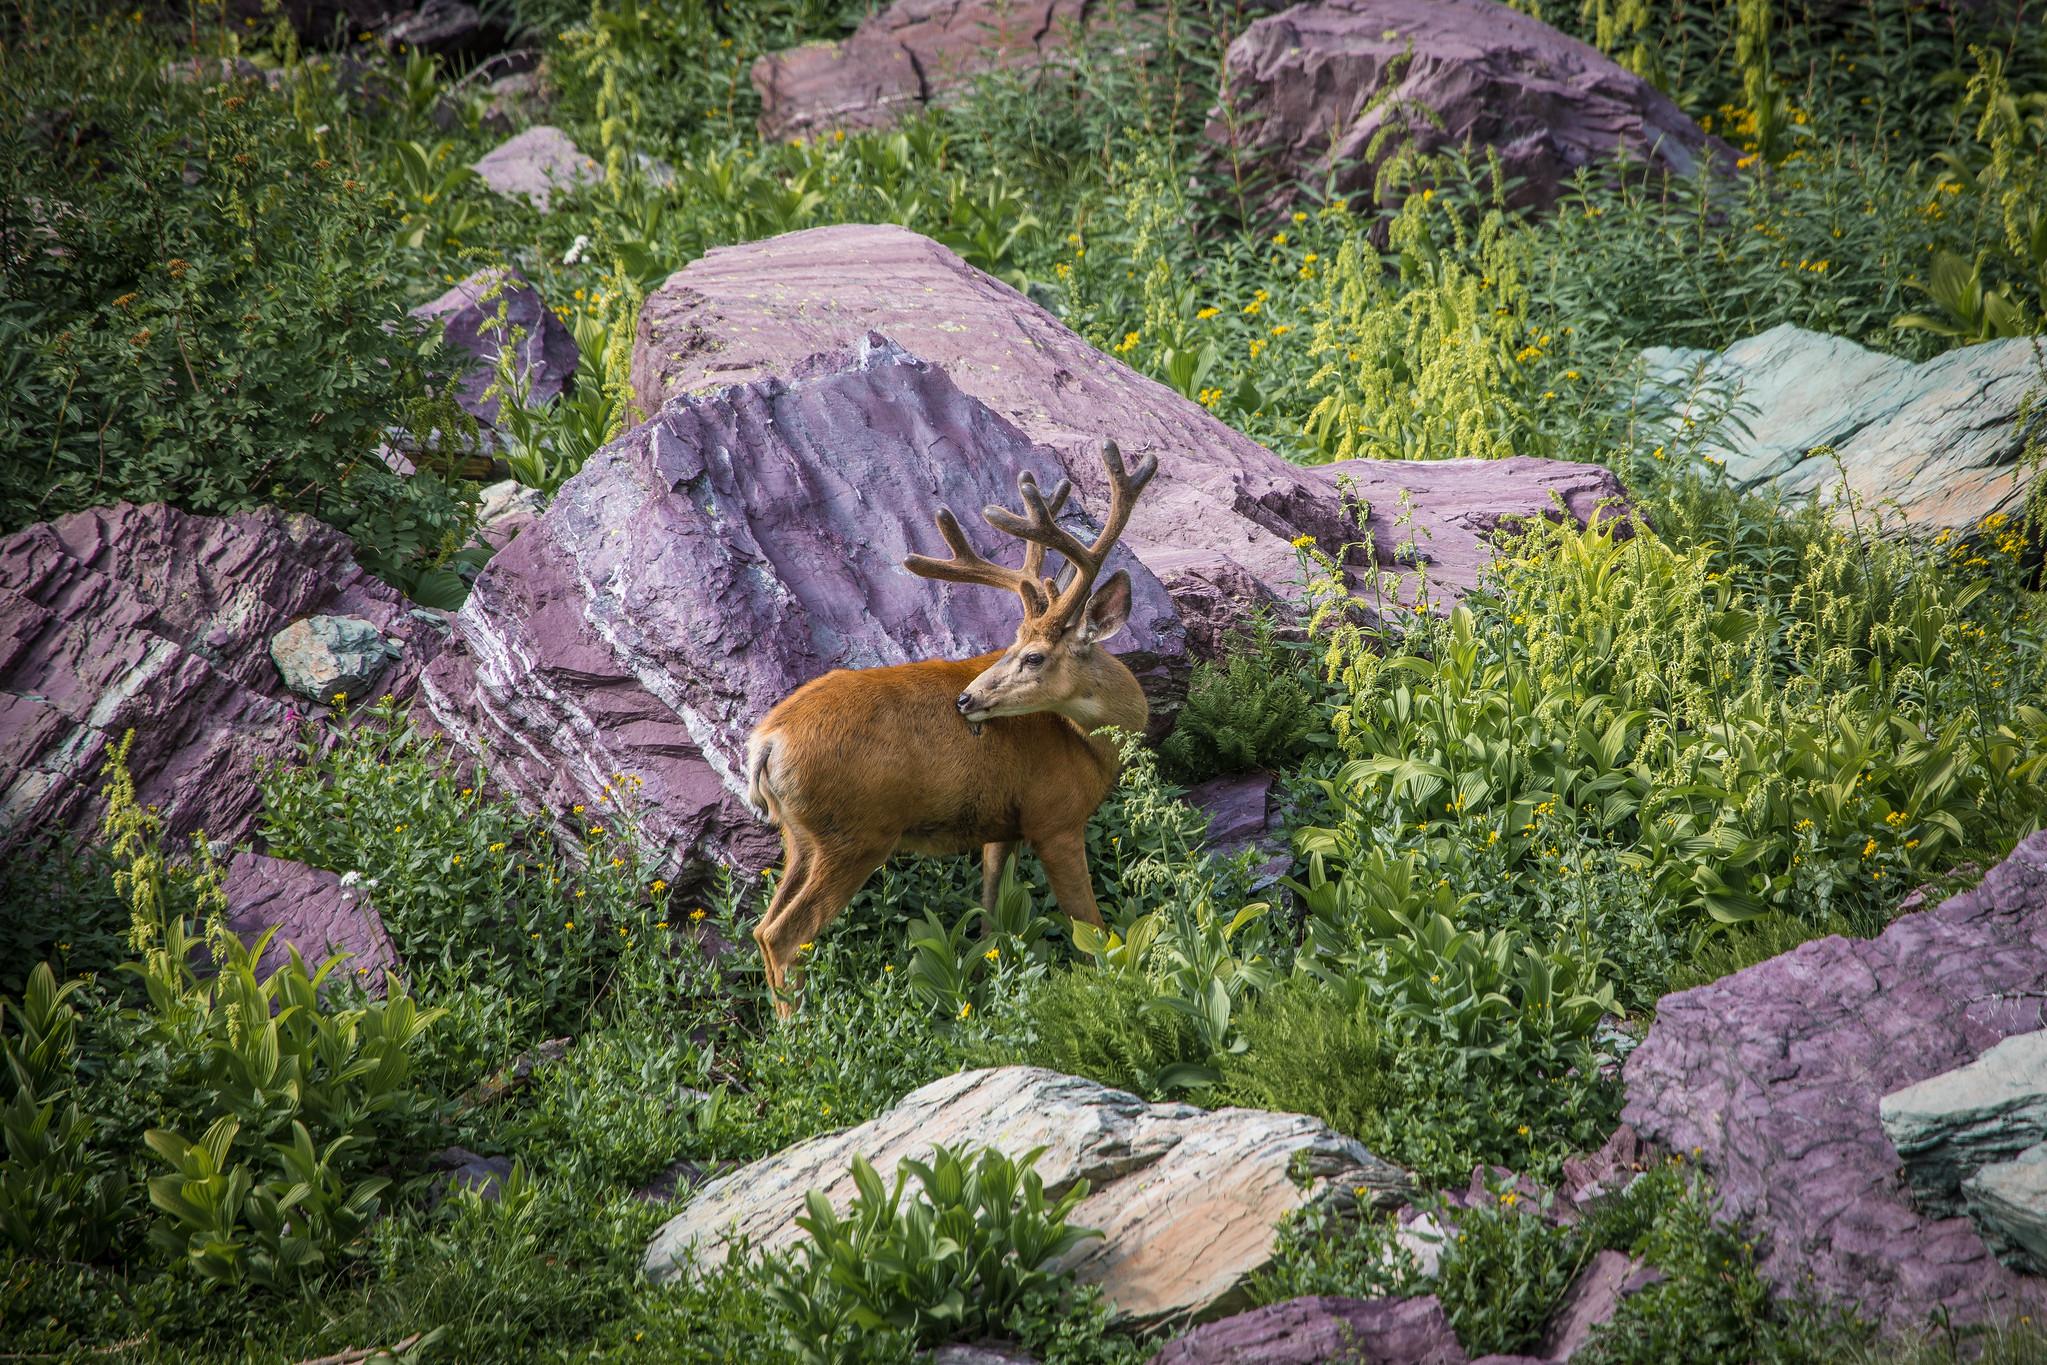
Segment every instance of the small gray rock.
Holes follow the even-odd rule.
[[[2008,1267],[2031,1274],[2047,1274],[2047,1142],[2033,1146],[2012,1160],[1985,1166],[1961,1185],[1969,1216],[1988,1245]]]
[[[524,198],[543,214],[549,211],[554,192],[592,185],[603,178],[598,164],[584,153],[557,127],[537,124],[511,138],[473,164],[473,169],[490,188],[503,196]]]
[[[316,616],[295,621],[270,639],[270,651],[284,685],[298,695],[317,702],[330,703],[339,693],[354,701],[368,694],[380,673],[401,651],[393,646],[374,623],[354,616]]]
[[[1885,1132],[1897,1150],[1920,1208],[1936,1216],[1952,1216],[1963,1211],[1962,1182],[1983,1167],[2001,1162],[2047,1140],[2047,1029],[2007,1038],[1969,1064],[1884,1096],[1879,1111]]]

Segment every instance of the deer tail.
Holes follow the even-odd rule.
[[[772,788],[769,770],[774,750],[775,735],[756,730],[748,739],[746,760],[746,802],[762,817],[777,824],[781,822],[778,797]]]

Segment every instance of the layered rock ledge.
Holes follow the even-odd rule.
[[[1407,1175],[1312,1118],[1240,1109],[1205,1111],[1186,1104],[1153,1104],[1087,1080],[1027,1066],[959,1073],[921,1088],[867,1124],[809,1140],[709,1182],[658,1234],[646,1252],[645,1270],[657,1280],[672,1280],[725,1257],[740,1236],[756,1251],[786,1247],[803,1235],[796,1224],[807,1190],[818,1189],[843,1214],[855,1193],[849,1166],[862,1154],[887,1178],[903,1158],[927,1159],[935,1145],[995,1147],[1014,1157],[1043,1146],[1036,1169],[1054,1195],[1085,1179],[1091,1188],[1068,1221],[1103,1232],[1069,1253],[1064,1262],[1080,1282],[1100,1285],[1120,1321],[1130,1325],[1173,1325],[1220,1315],[1242,1306],[1246,1280],[1270,1262],[1278,1220],[1316,1200],[1347,1208],[1397,1206],[1409,1191]]]
[[[2032,834],[1977,887],[1930,910],[1904,916],[1873,940],[1822,939],[1703,987],[1663,998],[1649,1035],[1626,1062],[1626,1122],[1641,1135],[1698,1161],[1715,1182],[1726,1215],[1746,1220],[1762,1240],[1760,1267],[1784,1292],[1812,1292],[1902,1327],[1944,1311],[1958,1324],[2044,1311],[2047,1283],[2001,1266],[1967,1217],[1926,1214],[1916,1207],[1878,1113],[1882,1096],[1972,1062],[2005,1038],[2040,1029],[2047,972],[2047,832]]]

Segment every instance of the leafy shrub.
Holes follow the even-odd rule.
[[[1304,752],[1314,720],[1312,695],[1268,621],[1259,620],[1250,639],[1235,638],[1227,664],[1198,663],[1190,680],[1187,699],[1176,719],[1174,729],[1158,749],[1163,764],[1179,782],[1197,783],[1221,774],[1283,766]]]
[[[162,1212],[150,1239],[208,1279],[274,1290],[287,1288],[346,1249],[374,1216],[389,1177],[365,1174],[372,1149],[396,1142],[423,1119],[427,1101],[409,1085],[410,1048],[440,1015],[417,1007],[396,979],[386,979],[383,998],[344,1006],[339,982],[328,981],[344,959],[331,958],[309,972],[294,946],[283,965],[260,977],[256,965],[275,930],[246,945],[216,917],[225,905],[203,839],[195,840],[196,870],[180,870],[161,850],[159,817],[137,805],[123,741],[108,761],[107,824],[117,865],[116,882],[132,908],[130,940],[149,1007],[137,1039],[164,1113],[205,1129],[196,1142],[165,1126],[144,1133],[144,1142],[172,1171],[149,1180],[149,1200]],[[167,888],[188,884],[208,914],[201,940]],[[234,1146],[244,1128],[263,1149]]]
[[[1468,1351],[1487,1353],[1533,1351],[1540,1341],[1545,1326],[1589,1254],[1583,1241],[1572,1229],[1555,1227],[1546,1219],[1547,1210],[1531,1203],[1509,1186],[1488,1186],[1489,1200],[1455,1212],[1456,1232],[1446,1240],[1434,1288],[1456,1333]]]
[[[0,206],[0,356],[9,394],[0,439],[0,527],[116,500],[166,500],[205,513],[271,503],[314,512],[349,532],[366,562],[403,582],[458,547],[469,518],[464,493],[435,469],[401,480],[374,452],[390,425],[430,428],[416,338],[393,265],[393,221],[366,184],[360,148],[345,135],[300,119],[285,96],[250,80],[210,88],[164,80],[153,49],[110,30],[9,45],[0,130],[0,169],[12,191]]]
[[[1166,1096],[1165,1077],[1207,1060],[1192,1021],[1182,1013],[1156,1008],[1153,989],[1142,975],[1077,968],[1050,974],[1024,999],[1018,1036],[1002,1060],[1014,1060],[1096,1080],[1106,1085],[1155,1099]]]
[[[590,810],[578,805],[557,815],[581,846],[569,857],[548,829],[507,797],[485,795],[488,775],[449,755],[441,738],[420,734],[405,709],[385,699],[350,718],[343,707],[329,723],[308,723],[294,763],[273,764],[262,772],[263,829],[273,854],[364,879],[395,945],[413,972],[459,982],[479,975],[508,987],[535,1007],[542,1026],[564,1031],[587,1009],[605,971],[636,936],[662,938],[671,932],[667,881],[653,876],[635,834],[633,801],[638,779],[617,774]]]
[[[794,1346],[804,1360],[839,1361],[853,1354],[844,1338],[886,1331],[909,1345],[929,1347],[986,1333],[1015,1310],[1058,1293],[1060,1278],[1046,1266],[1096,1232],[1067,1225],[1067,1216],[1089,1192],[1084,1179],[1053,1200],[1033,1168],[1042,1147],[1013,1160],[993,1149],[960,1152],[940,1145],[929,1163],[905,1159],[890,1188],[863,1158],[855,1156],[851,1171],[858,1191],[843,1219],[817,1190],[807,1196],[807,1213],[797,1220],[808,1236],[788,1262],[771,1262],[768,1294],[792,1321]],[[905,1204],[903,1197],[908,1176],[915,1174],[920,1190]]]
[[[0,1137],[4,1137],[5,1162],[0,1162],[0,1235],[15,1251],[59,1259],[91,1260],[105,1250],[123,1206],[126,1182],[121,1171],[91,1144],[93,1125],[72,1096],[71,1073],[76,1064],[77,1012],[68,999],[81,987],[78,981],[58,983],[47,962],[30,972],[25,992],[13,1010],[14,1028],[9,1031],[7,1002],[0,999],[0,1055],[11,1096],[0,1110]]]
[[[1245,1051],[1225,1058],[1214,1098],[1218,1103],[1312,1115],[1340,1132],[1361,1137],[1381,1131],[1385,1113],[1398,1099],[1387,1073],[1391,1045],[1380,1022],[1369,1006],[1349,1003],[1310,980],[1296,976],[1256,999],[1237,1019],[1247,1045]]]

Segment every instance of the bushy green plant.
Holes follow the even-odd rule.
[[[1398,1098],[1387,1073],[1392,1044],[1373,1009],[1362,1002],[1352,1003],[1308,978],[1294,977],[1257,998],[1237,1019],[1247,1048],[1222,1060],[1220,1082],[1212,1096],[1217,1102],[1253,1108],[1313,1115],[1338,1131],[1362,1138],[1377,1134]]]
[[[1222,774],[1283,766],[1304,753],[1315,722],[1313,696],[1292,652],[1279,641],[1270,621],[1260,618],[1249,637],[1233,637],[1226,663],[1198,663],[1190,679],[1187,699],[1175,719],[1174,730],[1159,747],[1160,759],[1177,780],[1194,784]]]
[[[1573,1229],[1556,1227],[1549,1220],[1549,1210],[1519,1193],[1511,1184],[1487,1184],[1486,1199],[1454,1213],[1456,1231],[1446,1239],[1434,1287],[1455,1332],[1468,1351],[1488,1353],[1532,1352],[1539,1343],[1545,1326],[1589,1254],[1586,1242]]]
[[[1206,1062],[1206,1052],[1191,1020],[1185,1014],[1156,1008],[1151,984],[1140,974],[1078,968],[1051,973],[1028,994],[1021,1007],[1021,1019],[999,1060],[1015,1060],[1095,1080],[1112,1087],[1155,1099],[1167,1097],[1166,1077]]]
[[[853,1355],[844,1338],[879,1332],[898,1334],[909,1345],[927,1347],[979,1335],[1002,1323],[1013,1310],[1057,1292],[1061,1280],[1049,1264],[1098,1232],[1069,1225],[1066,1218],[1089,1192],[1085,1179],[1052,1198],[1033,1169],[1042,1147],[1013,1160],[997,1150],[959,1151],[940,1145],[929,1162],[904,1159],[890,1187],[864,1158],[854,1156],[851,1173],[858,1191],[843,1218],[818,1191],[810,1191],[799,1224],[809,1236],[787,1262],[772,1262],[768,1293],[794,1327],[793,1343],[802,1359],[833,1363]],[[904,1186],[913,1173],[920,1188],[906,1203]]]
[[[12,190],[0,204],[0,367],[9,394],[0,423],[0,522],[7,527],[118,499],[169,501],[205,513],[272,503],[314,512],[349,532],[366,561],[403,583],[458,548],[468,522],[467,495],[439,470],[400,479],[375,453],[390,426],[430,427],[416,329],[405,316],[404,284],[393,272],[393,219],[367,185],[361,147],[344,131],[299,120],[287,99],[257,79],[210,86],[166,80],[157,50],[118,27],[59,12],[59,30],[7,48],[0,115],[0,170]]]
[[[92,1143],[94,1123],[79,1108],[72,1083],[77,1051],[77,1011],[69,1000],[81,987],[77,980],[58,983],[47,962],[33,968],[18,1004],[0,999],[0,1056],[10,1097],[0,1108],[0,1138],[4,1138],[4,1161],[0,1161],[0,1238],[18,1252],[60,1259],[91,1260],[105,1250],[122,1210],[127,1183],[120,1169]]]

